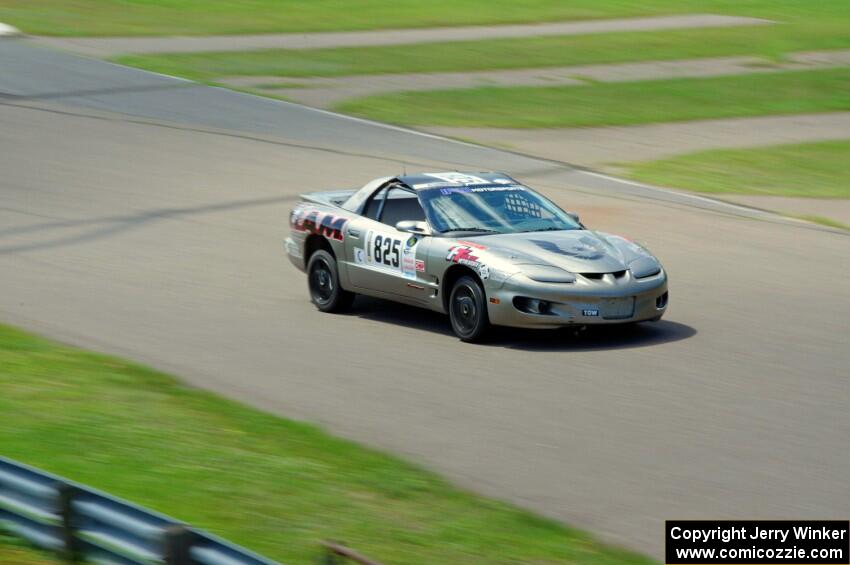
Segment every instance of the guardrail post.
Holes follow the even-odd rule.
[[[167,565],[191,565],[190,554],[191,539],[192,533],[185,525],[179,524],[175,524],[167,527],[164,538],[164,560]]]
[[[341,565],[343,561],[343,558],[337,555],[333,549],[329,547],[325,547],[323,554],[319,561],[319,565]]]
[[[76,523],[73,512],[73,501],[76,489],[72,486],[59,480],[54,487],[58,493],[58,509],[60,518],[64,549],[62,556],[63,559],[70,563],[79,562],[79,546],[76,537]]]
[[[345,560],[337,551],[337,547],[341,545],[339,542],[329,540],[320,542],[324,551],[317,562],[320,565],[342,565]]]
[[[362,555],[341,543],[332,541],[324,541],[322,544],[326,551],[323,558],[320,562],[321,565],[342,565],[347,559],[362,565],[379,565],[381,564]]]

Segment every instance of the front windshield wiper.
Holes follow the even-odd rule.
[[[443,231],[442,233],[447,233],[461,231],[477,232],[488,233],[501,233],[496,230],[489,229],[476,227],[466,227],[462,228],[455,228]]]
[[[531,232],[554,231],[567,231],[581,229],[577,227],[571,227],[567,228],[561,227],[546,227],[544,228],[534,229],[530,230],[526,230],[527,233]]]

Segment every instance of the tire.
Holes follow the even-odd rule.
[[[450,294],[448,307],[450,320],[454,332],[463,342],[480,342],[484,340],[490,327],[485,296],[482,286],[476,279],[470,276],[462,276],[454,285]]]
[[[311,301],[321,312],[338,312],[347,309],[353,302],[354,294],[343,289],[340,284],[336,262],[333,256],[325,250],[317,250],[310,256],[307,267],[308,285]]]

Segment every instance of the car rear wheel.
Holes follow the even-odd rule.
[[[453,286],[449,300],[449,316],[454,333],[464,342],[479,342],[485,338],[490,326],[487,310],[487,306],[483,289],[478,281],[470,276],[463,276]]]
[[[336,312],[344,310],[350,306],[354,298],[354,293],[344,290],[340,285],[336,262],[333,256],[325,250],[317,250],[310,257],[307,268],[308,284],[311,300],[320,311],[327,312]]]

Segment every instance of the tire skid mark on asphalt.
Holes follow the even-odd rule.
[[[135,118],[125,114],[101,115],[83,111],[75,111],[16,103],[0,102],[0,106],[5,106],[25,108],[30,110],[98,120],[120,122],[197,133],[240,139],[273,145],[323,152],[337,155],[372,159],[426,167],[432,167],[433,163],[417,162],[407,159],[396,159],[381,155],[351,151],[264,137],[237,132],[230,130],[219,130],[202,128],[188,125],[181,125],[149,119]]]
[[[60,92],[50,92],[31,94],[16,94],[5,92],[0,92],[0,97],[9,98],[19,100],[60,100],[66,98],[79,98],[91,96],[98,96],[140,93],[203,86],[196,83],[189,84],[169,85],[159,84],[155,85],[123,87]]]

